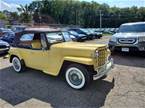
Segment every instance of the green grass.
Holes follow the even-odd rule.
[[[112,34],[108,33],[103,33],[103,36],[112,36]]]

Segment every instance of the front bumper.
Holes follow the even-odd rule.
[[[79,37],[79,40],[87,40],[87,36],[82,36],[84,37]]]
[[[9,49],[10,48],[3,48],[1,49],[0,50],[0,54],[4,54],[8,53]]]
[[[95,35],[97,39],[98,38],[102,37],[102,34],[97,34]]]
[[[132,51],[145,51],[145,42],[139,42],[135,44],[121,44],[113,42],[110,41],[108,45],[109,45],[109,49],[113,51],[115,50],[120,51],[122,47],[123,48],[129,48],[131,52]]]
[[[105,75],[107,75],[110,70],[114,67],[114,63],[112,57],[106,64],[99,69],[98,70],[96,75],[93,75],[93,80],[96,80],[104,76]]]

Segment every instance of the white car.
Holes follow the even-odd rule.
[[[110,40],[108,45],[109,45],[110,50],[112,51],[117,50],[125,52],[136,51],[145,51],[145,22],[137,22],[135,23],[128,23],[122,24],[116,34],[113,35]]]

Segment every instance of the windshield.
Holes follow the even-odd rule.
[[[55,43],[66,42],[71,41],[71,39],[68,33],[69,32],[61,32],[63,33],[59,32],[56,32],[52,33],[47,33],[46,35],[48,42],[52,44]]]
[[[135,25],[123,25],[119,28],[119,32],[145,32],[145,24],[139,24]]]
[[[84,34],[85,32],[78,29],[74,30],[79,34]]]
[[[86,33],[90,33],[90,31],[86,29],[79,29]]]
[[[79,35],[77,32],[73,31],[68,31],[72,34],[75,35]]]
[[[94,30],[90,29],[87,30],[91,33],[94,33]]]
[[[73,41],[72,40],[68,32],[62,32],[64,40],[67,42],[69,41]]]

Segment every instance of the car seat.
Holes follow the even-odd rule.
[[[33,40],[31,44],[33,49],[41,49],[42,48],[41,41],[39,40]]]

